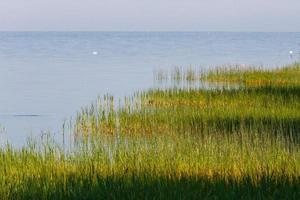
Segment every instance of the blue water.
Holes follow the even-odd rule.
[[[0,144],[8,142],[16,146],[24,145],[28,136],[38,136],[44,131],[49,131],[60,137],[63,120],[75,116],[76,112],[83,106],[88,105],[100,95],[108,93],[121,97],[130,94],[139,89],[148,88],[153,85],[153,70],[158,69],[167,69],[177,66],[188,66],[208,68],[219,64],[245,64],[262,65],[266,67],[280,66],[299,60],[300,44],[300,33],[221,33],[211,32],[189,33],[163,33],[153,32],[149,33],[137,32],[124,33],[120,32],[0,32]],[[291,49],[294,53],[292,58],[289,53]],[[94,55],[95,50],[98,54]]]

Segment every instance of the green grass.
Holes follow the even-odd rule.
[[[96,199],[100,198],[125,199],[138,199],[142,198],[151,199],[164,199],[168,198],[181,199],[197,199],[201,197],[229,199],[278,198],[286,198],[291,199],[299,197],[300,181],[300,168],[299,164],[300,154],[299,148],[295,146],[289,147],[280,137],[276,138],[264,136],[260,138],[247,135],[235,135],[229,137],[221,136],[216,137],[208,136],[204,137],[184,136],[172,137],[168,136],[144,137],[133,138],[124,136],[119,138],[105,137],[94,139],[90,146],[83,146],[67,156],[54,146],[48,145],[39,150],[34,148],[19,151],[8,148],[1,152],[0,167],[0,196],[4,199]]]
[[[296,63],[291,65],[290,65],[273,69],[265,69],[261,67],[252,66],[236,65],[228,65],[216,67],[208,71],[202,70],[198,70],[194,68],[186,68],[176,67],[170,72],[162,70],[158,70],[154,75],[156,80],[160,82],[167,81],[177,82],[182,83],[182,82],[191,83],[202,82],[211,83],[213,87],[215,84],[223,86],[233,85],[238,86],[236,85],[247,87],[257,87],[269,85],[274,86],[280,87],[293,86],[299,86],[300,84],[299,75],[300,77],[300,63]]]
[[[78,115],[77,122],[77,128],[79,133],[88,135],[91,134],[113,134],[136,135],[169,134],[183,134],[187,133],[196,135],[229,133],[236,132],[251,132],[279,134],[297,140],[300,129],[300,88],[293,86],[284,88],[272,86],[264,86],[257,88],[225,89],[212,90],[194,89],[170,89],[160,90],[156,89],[141,93],[136,94],[128,104],[116,111],[112,109],[114,106],[113,99],[105,99],[105,106],[98,104],[84,110]]]
[[[201,78],[207,81],[213,82],[234,83],[238,83],[247,87],[270,85],[280,87],[295,86],[299,87],[300,83],[300,78],[299,80],[300,72],[300,63],[296,63],[291,66],[287,66],[271,70],[264,70],[257,68],[248,69],[244,69],[240,67],[232,68],[220,68],[205,75]]]
[[[90,106],[82,109],[77,115],[74,136],[75,141],[74,148],[67,150],[51,142],[32,142],[21,150],[12,149],[8,146],[0,151],[0,199],[202,199],[300,199],[300,87],[299,64],[290,66],[274,70],[242,69],[226,69],[210,72],[204,75],[191,70],[184,75],[177,69],[172,73],[175,78],[187,81],[212,81],[240,85],[235,87],[201,89],[189,88],[153,89],[136,93],[117,106],[113,96],[105,96]]]

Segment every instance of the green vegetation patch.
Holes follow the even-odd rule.
[[[70,149],[48,142],[33,142],[19,151],[8,146],[0,151],[0,199],[173,199],[300,199],[300,87],[299,64],[274,70],[243,69],[216,71],[208,73],[204,76],[190,71],[184,74],[189,76],[185,79],[179,70],[172,74],[178,79],[190,81],[226,82],[230,87],[206,88],[184,88],[154,89],[138,92],[117,105],[114,97],[106,95],[92,105],[82,109],[77,115],[73,138],[75,142]]]

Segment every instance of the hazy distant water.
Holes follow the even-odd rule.
[[[153,70],[160,68],[170,68],[174,66],[181,66],[206,67],[221,64],[233,64],[237,63],[263,65],[267,67],[284,65],[299,60],[300,44],[300,33],[217,33],[213,32],[193,33],[140,33],[135,32],[129,33],[107,32],[63,32],[59,33],[53,32],[0,32],[0,123],[6,127],[6,133],[0,133],[0,143],[6,143],[7,139],[10,143],[19,146],[24,144],[28,135],[40,135],[41,130],[50,130],[59,136],[63,120],[75,115],[80,108],[89,104],[99,96],[108,93],[120,96],[128,95],[139,89],[152,87],[153,83]],[[293,59],[289,55],[290,50],[294,51]],[[93,55],[94,51],[98,51],[98,55]]]

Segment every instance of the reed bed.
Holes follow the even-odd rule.
[[[180,89],[176,88],[160,90],[161,89],[155,89],[144,92],[138,93],[126,101],[124,106],[119,105],[120,109],[114,110],[115,104],[113,98],[104,98],[103,105],[98,103],[90,107],[83,110],[77,117],[77,133],[88,135],[102,134],[121,135],[134,135],[173,134],[177,135],[184,134],[193,134],[197,135],[210,134],[216,134],[242,132],[257,132],[262,134],[271,133],[275,135],[281,135],[298,142],[300,129],[300,87],[290,86],[285,88],[274,86],[262,86],[258,88],[222,89],[212,89],[208,90],[198,89]]]
[[[47,144],[40,147],[32,145],[18,152],[8,147],[0,152],[1,157],[0,162],[0,195],[2,199],[130,199],[197,199],[201,198],[214,199],[241,199],[266,198],[295,199],[299,197],[300,181],[299,177],[300,169],[300,152],[297,146],[290,146],[279,137],[251,137],[247,134],[236,134],[229,137],[223,136],[207,136],[203,137],[187,136],[170,137],[161,135],[153,137],[110,137],[106,136],[94,140],[88,145],[82,145],[70,154],[64,154],[58,147]]]
[[[247,87],[253,87],[269,85],[280,87],[284,87],[295,86],[300,87],[300,78],[299,80],[300,72],[300,63],[295,63],[295,64],[279,68],[269,70],[252,67],[252,69],[243,68],[239,67],[233,68],[220,68],[213,72],[213,71],[202,77],[205,81],[220,82],[227,82],[231,83],[235,82],[243,85]]]
[[[186,82],[190,83],[201,82],[214,83],[214,84],[218,83],[224,86],[230,84],[230,85],[237,84],[241,86],[264,86],[268,85],[277,86],[299,86],[300,84],[299,75],[300,77],[300,63],[294,63],[294,64],[276,68],[266,69],[261,66],[232,65],[226,65],[215,67],[210,70],[199,70],[195,68],[190,67],[188,68],[176,67],[170,72],[164,70],[160,70],[156,71],[154,75],[156,80],[160,82],[164,81],[181,82]]]
[[[8,146],[0,151],[0,199],[202,199],[300,199],[300,87],[299,64],[267,71],[256,69],[228,69],[221,71],[210,72],[198,76],[196,72],[190,71],[183,76],[179,70],[173,72],[174,77],[181,80],[192,81],[208,81],[225,82],[230,85],[238,83],[240,87],[202,88],[184,88],[154,89],[138,92],[122,101],[116,101],[113,96],[106,95],[91,105],[82,109],[77,116],[74,131],[75,144],[73,148],[66,152],[65,148],[56,144],[49,139],[41,141],[32,141],[21,150],[16,150]]]

